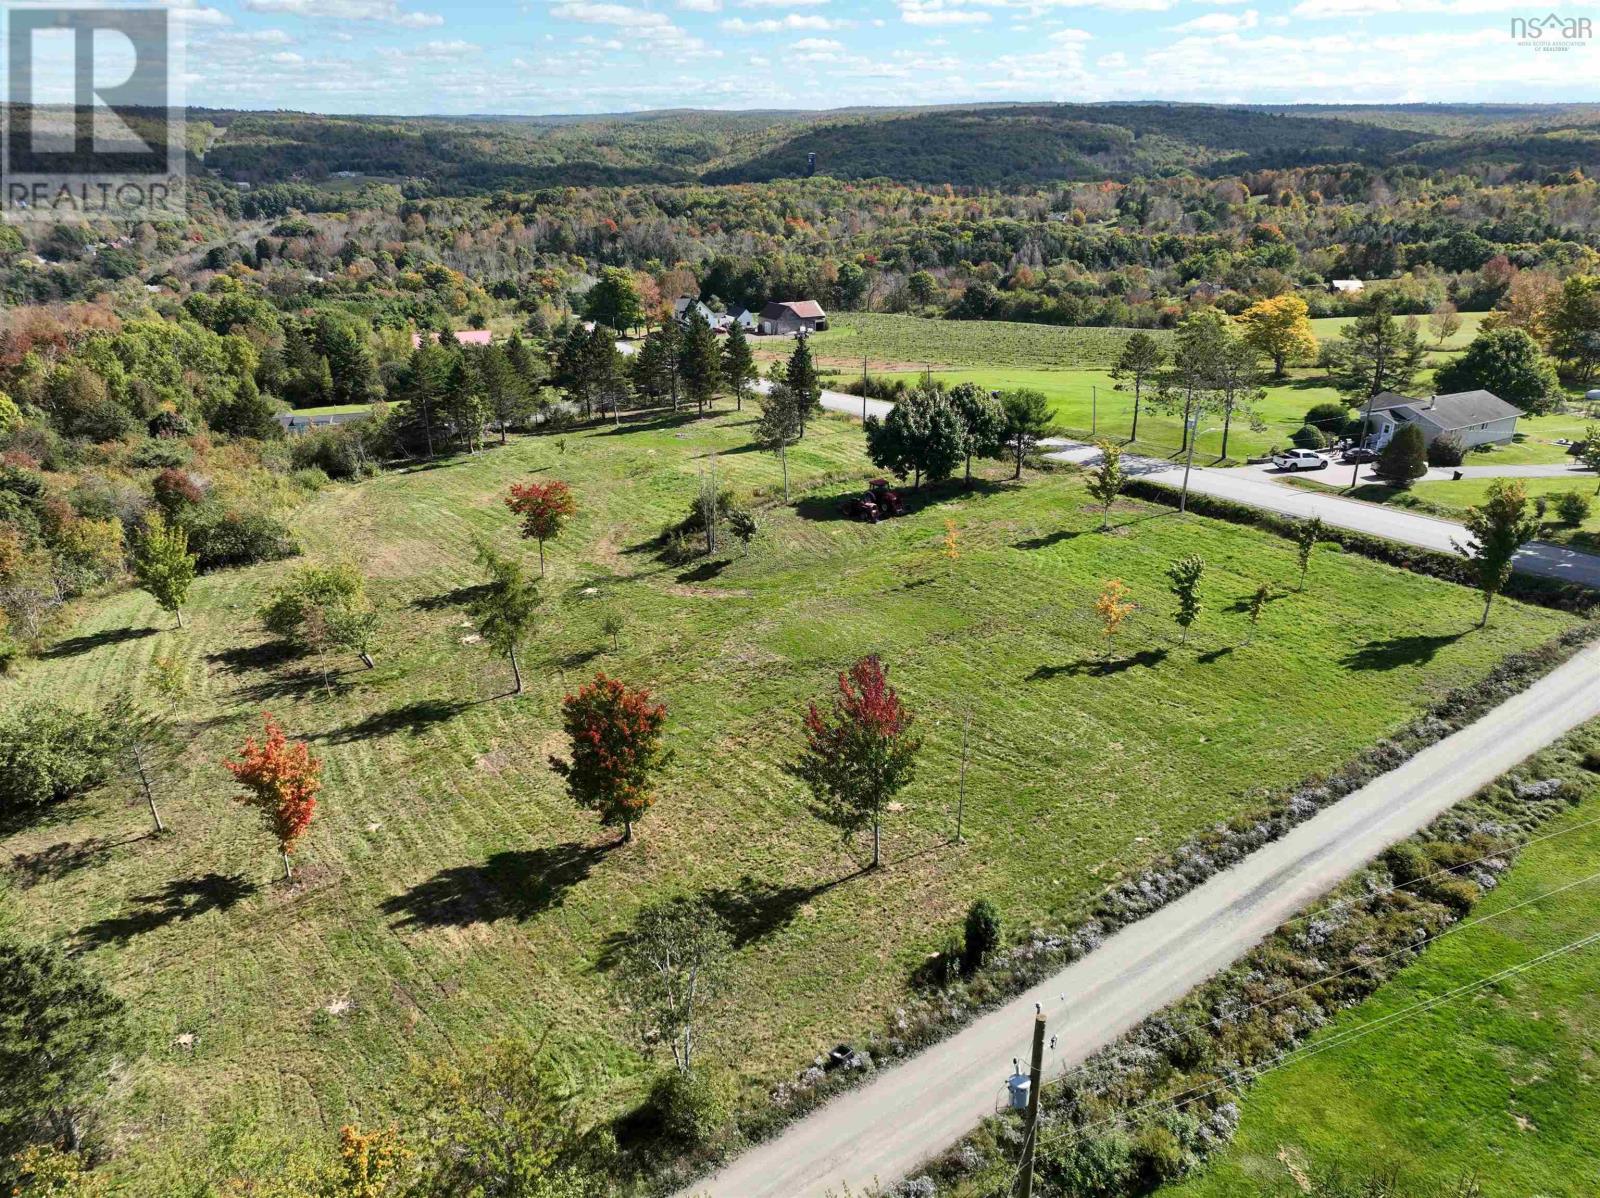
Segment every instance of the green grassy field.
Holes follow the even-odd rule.
[[[140,1054],[117,1083],[109,1114],[118,1172],[140,1193],[165,1193],[227,1151],[225,1130],[254,1125],[263,1136],[331,1136],[343,1119],[381,1120],[418,1059],[449,1057],[508,1034],[546,1038],[598,1115],[638,1098],[648,1069],[619,1019],[600,957],[646,900],[698,892],[730,914],[739,948],[709,1058],[753,1088],[839,1040],[879,1026],[916,965],[977,895],[993,898],[1012,929],[1079,911],[1103,888],[1261,793],[1342,761],[1501,658],[1571,627],[1571,617],[1506,602],[1481,634],[1472,592],[1329,550],[1318,557],[1309,591],[1277,599],[1252,645],[1238,603],[1262,581],[1292,582],[1292,546],[1257,531],[1125,502],[1106,536],[1076,477],[1060,474],[946,494],[908,518],[876,527],[838,520],[835,497],[868,475],[858,425],[821,420],[790,458],[797,484],[813,486],[793,510],[766,507],[754,549],[701,566],[666,567],[646,543],[686,509],[714,453],[724,483],[771,496],[779,463],[750,447],[748,418],[730,415],[550,438],[323,491],[295,519],[312,559],[351,558],[366,571],[385,613],[376,671],[346,673],[329,696],[308,663],[280,657],[255,625],[252,613],[288,564],[212,575],[198,581],[181,633],[139,592],[89,604],[75,633],[9,684],[11,699],[47,694],[95,705],[127,691],[151,700],[151,660],[179,654],[196,687],[178,713],[193,740],[164,802],[173,837],[150,839],[131,796],[111,788],[1,842],[0,918],[21,934],[75,944],[132,1005]],[[853,853],[811,815],[783,765],[796,751],[800,708],[858,654],[882,653],[928,737],[918,779],[886,826],[887,870],[862,876]],[[623,849],[571,805],[545,759],[560,748],[558,700],[599,668],[650,686],[666,704],[677,760],[635,845]],[[552,553],[525,697],[507,699],[508,669],[474,642],[461,605],[478,533],[516,546],[501,494],[528,476],[569,480],[582,511]],[[267,709],[326,760],[326,789],[292,889],[276,884],[273,850],[218,765]],[[1207,609],[1187,649],[1178,649],[1162,574],[1175,557],[1205,555]],[[1107,579],[1124,578],[1142,607],[1108,667],[1089,606]],[[972,715],[964,848],[950,845],[962,721]],[[619,654],[605,647],[600,621],[613,608],[629,621]],[[948,520],[958,529],[959,559],[941,553]]]
[[[865,355],[872,370],[915,370],[926,366],[956,368],[1007,368],[1052,370],[1111,366],[1134,329],[1069,327],[998,321],[952,321],[876,313],[840,313],[830,316],[830,329],[813,337],[813,348],[820,363],[858,371]],[[1160,342],[1170,339],[1170,332],[1151,331]]]
[[[1393,1173],[1400,1192],[1426,1192],[1475,1177],[1485,1198],[1584,1198],[1595,1193],[1600,1170],[1600,1114],[1594,1049],[1600,1023],[1600,949],[1591,947],[1389,1026],[1386,1030],[1317,1053],[1265,1078],[1245,1096],[1239,1139],[1203,1176],[1160,1192],[1170,1198],[1237,1198],[1299,1194],[1292,1171],[1342,1168],[1358,1175]],[[1477,906],[1468,925],[1428,949],[1422,959],[1360,1006],[1331,1023],[1310,1046],[1561,948],[1600,928],[1600,885],[1592,877],[1600,850],[1600,793],[1543,832],[1555,835],[1527,849],[1500,886]]]

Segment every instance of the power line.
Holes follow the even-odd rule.
[[[1600,931],[1592,933],[1524,962],[1446,991],[1358,1027],[1332,1034],[1318,1043],[1289,1049],[1265,1065],[1253,1069],[1230,1071],[1227,1079],[1205,1087],[1194,1087],[1177,1095],[1135,1107],[1104,1120],[1065,1131],[1061,1137],[1040,1141],[1041,1146],[1079,1138],[1102,1127],[1119,1124],[1143,1112],[1166,1108],[1174,1110],[1224,1089],[1229,1089],[1333,1048],[1341,1047],[1419,1014],[1428,1012],[1477,990],[1520,974],[1600,942]]]

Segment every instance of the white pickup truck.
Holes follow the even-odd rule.
[[[1314,451],[1303,449],[1292,449],[1272,455],[1272,464],[1278,469],[1289,472],[1328,469],[1329,459]]]

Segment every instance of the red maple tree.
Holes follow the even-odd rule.
[[[824,713],[815,702],[809,704],[803,722],[807,744],[793,771],[812,788],[818,815],[848,835],[870,825],[873,836],[872,869],[881,865],[881,817],[884,806],[913,779],[915,759],[922,742],[911,734],[913,715],[889,684],[887,671],[876,656],[867,656],[839,675],[832,708]]]
[[[654,775],[671,761],[672,753],[661,744],[666,715],[666,706],[651,703],[648,689],[632,689],[602,672],[563,701],[564,728],[572,743],[570,762],[551,757],[550,766],[567,781],[570,795],[579,806],[599,812],[603,826],[623,826],[625,843],[632,840],[632,827],[656,801],[651,786]]]
[[[259,742],[252,736],[246,739],[238,761],[226,760],[222,763],[245,789],[235,800],[257,810],[270,833],[276,838],[283,860],[285,881],[292,878],[290,858],[297,842],[312,822],[323,762],[309,755],[308,746],[302,742],[291,742],[270,713],[264,713],[264,739]]]
[[[556,538],[577,509],[576,501],[567,483],[557,480],[547,483],[532,482],[512,485],[505,502],[508,509],[521,518],[521,535],[526,539],[536,539],[539,545],[541,578],[545,568],[544,548],[545,542]]]

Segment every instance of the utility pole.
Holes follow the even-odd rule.
[[[1370,416],[1371,418],[1374,395],[1369,395],[1364,414],[1363,421],[1359,437],[1355,447],[1356,451],[1351,455],[1354,460],[1351,489],[1355,490],[1359,485],[1359,477],[1361,466],[1361,457],[1360,450],[1365,447],[1369,434]]]
[[[1189,440],[1180,505],[1180,514],[1186,513],[1190,476],[1196,444],[1198,437],[1197,433],[1199,421],[1198,416],[1187,424]]]
[[[868,418],[868,406],[867,397],[869,388],[868,361],[867,353],[863,353],[862,400],[862,417],[864,426]]]
[[[1033,1198],[1034,1164],[1037,1140],[1037,1130],[1045,1039],[1046,1020],[1041,1008],[1037,1013],[1034,1027],[1030,1073],[1029,1101],[1017,1192],[1020,1198]]]

